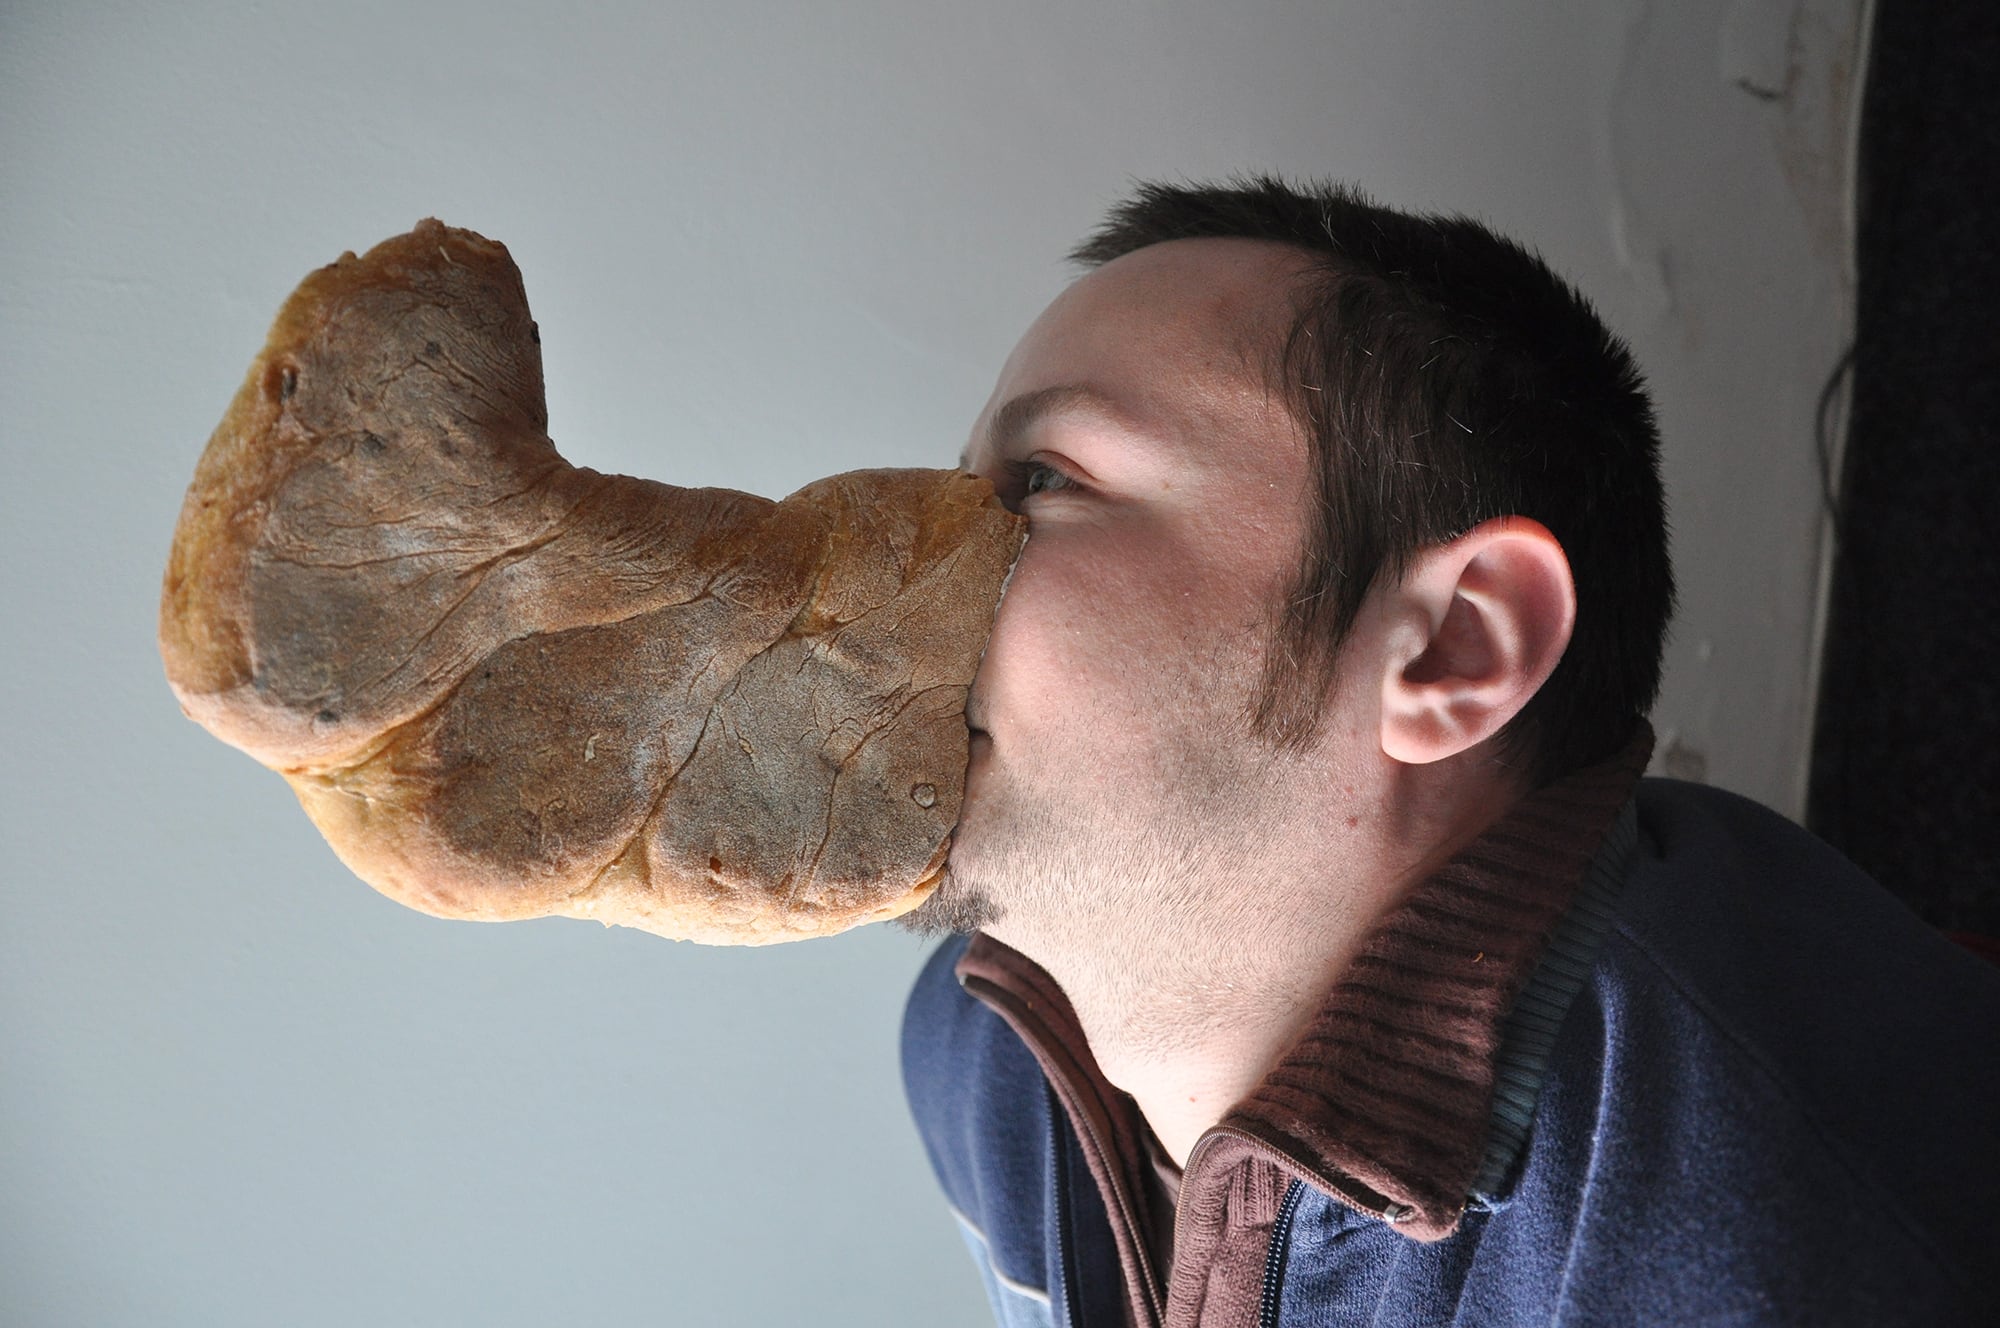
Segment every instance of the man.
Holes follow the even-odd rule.
[[[1938,937],[1829,850],[1771,813],[1718,791],[1641,779],[1672,591],[1652,412],[1627,351],[1540,261],[1468,220],[1397,214],[1344,189],[1252,180],[1233,188],[1143,187],[1076,256],[1092,269],[1049,306],[1009,359],[963,459],[1032,522],[967,711],[975,731],[965,807],[944,883],[908,925],[951,933],[913,992],[904,1030],[905,1077],[915,1117],[1003,1324],[1235,1325],[1389,1322],[1985,1322],[2000,1306],[1980,1263],[2000,1247],[1989,1191],[2000,1178],[2000,978]]]

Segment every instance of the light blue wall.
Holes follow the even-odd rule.
[[[709,951],[561,920],[490,928],[407,913],[346,875],[277,779],[179,717],[153,642],[158,580],[184,485],[280,300],[307,270],[434,214],[511,246],[543,332],[554,438],[579,464],[774,494],[843,468],[951,462],[1010,342],[1066,277],[1059,257],[1131,178],[1267,167],[1356,178],[1393,202],[1476,211],[1543,249],[1632,337],[1660,385],[1686,594],[1661,727],[1680,766],[1792,810],[1803,747],[1819,548],[1811,409],[1845,326],[1843,203],[1857,4],[1841,2],[1084,3],[394,4],[111,4],[17,0],[0,7],[0,707],[0,1321],[10,1325],[977,1324],[980,1290],[905,1117],[895,1072],[895,1024],[922,947],[885,928],[774,951]]]

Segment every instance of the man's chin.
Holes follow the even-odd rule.
[[[893,925],[918,936],[932,938],[955,934],[966,934],[988,927],[1002,916],[1002,910],[988,894],[956,873],[947,865],[940,883],[926,899],[914,909],[893,919]]]

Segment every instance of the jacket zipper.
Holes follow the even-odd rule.
[[[1043,1071],[1045,1080],[1087,1147],[1095,1148],[1109,1169],[1112,1154],[1108,1141],[1099,1139],[1085,1112],[1069,1110],[1067,1096],[1079,1090],[1052,1065],[1042,1037],[1032,1034],[1029,1027],[1041,1023],[1005,988],[979,977],[960,977],[960,987],[994,1009],[1032,1051]],[[1106,1196],[1107,1216],[1116,1228],[1121,1228],[1132,1245],[1139,1275],[1142,1304],[1132,1306],[1142,1328],[1155,1328],[1164,1321],[1164,1306],[1154,1288],[1154,1272],[1149,1251],[1130,1196],[1115,1181]]]
[[[1385,1198],[1352,1178],[1316,1167],[1278,1148],[1257,1135],[1229,1125],[1210,1127],[1197,1141],[1189,1156],[1183,1177],[1193,1173],[1198,1159],[1211,1140],[1228,1137],[1250,1144],[1256,1151],[1290,1171],[1296,1179],[1303,1179],[1357,1212],[1392,1223],[1403,1221],[1412,1211]],[[1176,1248],[1179,1248],[1178,1222],[1176,1228]]]
[[[1064,1112],[1053,1086],[1045,1085],[1049,1156],[1054,1165],[1058,1229],[1056,1278],[1060,1279],[1063,1295],[1064,1323],[1071,1328],[1082,1328],[1080,1308],[1075,1287],[1073,1248],[1073,1220],[1070,1208],[1067,1171],[1071,1163],[1061,1146],[1061,1119]]]
[[[1270,1240],[1262,1288],[1259,1328],[1278,1328],[1283,1269],[1288,1257],[1290,1240],[1297,1210],[1303,1197],[1304,1187],[1298,1179],[1292,1179],[1283,1197]]]

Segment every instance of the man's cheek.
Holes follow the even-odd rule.
[[[1073,599],[1073,588],[1046,566],[1035,566],[1024,553],[1001,602],[973,693],[988,706],[1004,705],[1024,692],[1059,688],[1065,676],[1073,673],[1076,650],[1087,638]],[[987,716],[997,723],[1000,716]]]

